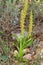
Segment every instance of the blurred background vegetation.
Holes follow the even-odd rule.
[[[20,18],[20,13],[23,7],[24,1],[25,0],[0,0],[0,18],[2,15],[1,14],[5,13],[9,15],[12,19],[9,20],[15,24]],[[30,2],[29,5],[30,3],[27,13],[28,17],[29,16],[29,12],[32,8],[34,17],[35,19],[38,15],[39,16],[43,15],[43,0],[32,0],[31,4]]]

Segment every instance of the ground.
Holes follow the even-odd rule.
[[[8,56],[8,59],[7,60],[5,59],[5,60],[2,59],[0,59],[0,65],[29,65],[30,62],[30,65],[34,65],[33,63],[35,63],[35,65],[43,65],[43,18],[40,19],[39,17],[40,21],[38,21],[36,18],[34,25],[33,25],[33,38],[34,38],[34,41],[33,44],[29,47],[28,48],[24,49],[26,51],[27,51],[26,54],[23,56],[23,58],[27,58],[29,60],[26,62],[25,63],[20,63],[17,60],[15,60],[14,56],[13,56],[13,52],[15,49],[14,46],[12,45],[13,41],[16,41],[12,38],[12,33],[15,33],[19,35],[20,34],[20,27],[19,27],[19,23],[18,24],[14,25],[10,23],[10,17],[8,15],[6,16],[6,14],[4,14],[5,15],[0,18],[0,31],[2,31],[4,33],[1,35],[1,37],[3,41],[7,42],[8,47],[9,45],[10,51],[8,52],[8,54],[4,53],[3,50],[0,49],[0,56],[2,54],[2,55],[7,55]],[[5,61],[6,60],[6,61]]]

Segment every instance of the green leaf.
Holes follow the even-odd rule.
[[[17,42],[15,42],[19,44],[15,44],[14,42],[14,47],[15,45],[18,50],[18,53],[16,57],[19,61],[23,61],[22,60],[24,54],[23,49],[27,48],[29,46],[33,43],[33,39],[31,38],[29,37],[31,36],[26,35],[28,36],[20,36],[20,38],[16,37],[18,36],[14,34],[13,36],[16,38]]]
[[[24,39],[27,40],[30,36],[28,33],[25,37],[24,35]]]
[[[33,39],[32,39],[29,41],[28,39],[27,43],[27,47],[32,45],[33,41]]]
[[[18,0],[13,0],[13,4],[14,3]]]
[[[6,55],[1,55],[0,58],[2,60],[5,62],[8,60],[8,56]]]
[[[1,32],[0,30],[0,37],[3,33],[2,30]]]
[[[17,45],[14,41],[13,45],[19,50],[19,48],[18,43]]]
[[[8,53],[9,49],[9,47],[7,46],[4,47],[4,52],[7,53]]]
[[[26,48],[29,46],[31,46],[33,42],[33,39],[28,39],[30,40],[26,41],[23,47]]]

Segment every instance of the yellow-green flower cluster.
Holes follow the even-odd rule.
[[[39,3],[41,1],[39,0],[33,0],[37,3]]]
[[[24,0],[24,6],[21,12],[20,23],[21,30],[21,34],[24,34],[24,22],[26,15],[27,10],[28,6],[28,0]]]
[[[29,34],[31,37],[33,25],[33,17],[32,10],[31,9],[30,14],[29,23],[30,21],[29,26]]]

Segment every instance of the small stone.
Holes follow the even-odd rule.
[[[43,53],[43,49],[42,48],[41,53]]]
[[[37,53],[33,51],[32,54],[33,55],[35,55]]]
[[[28,48],[27,48],[23,50],[25,54],[28,53],[30,53],[30,49]]]
[[[15,56],[19,53],[18,52],[16,49],[13,53],[14,57]]]
[[[18,37],[19,39],[20,37],[20,33],[16,33],[16,34]]]
[[[43,58],[43,49],[41,49],[41,53],[40,54],[41,58]]]
[[[41,62],[41,65],[43,65],[43,62]]]
[[[18,61],[16,59],[15,64],[18,64]]]
[[[43,48],[43,41],[40,41],[39,43],[39,47],[42,48]]]
[[[25,59],[32,60],[33,58],[32,59],[32,54],[27,54],[22,57]]]

